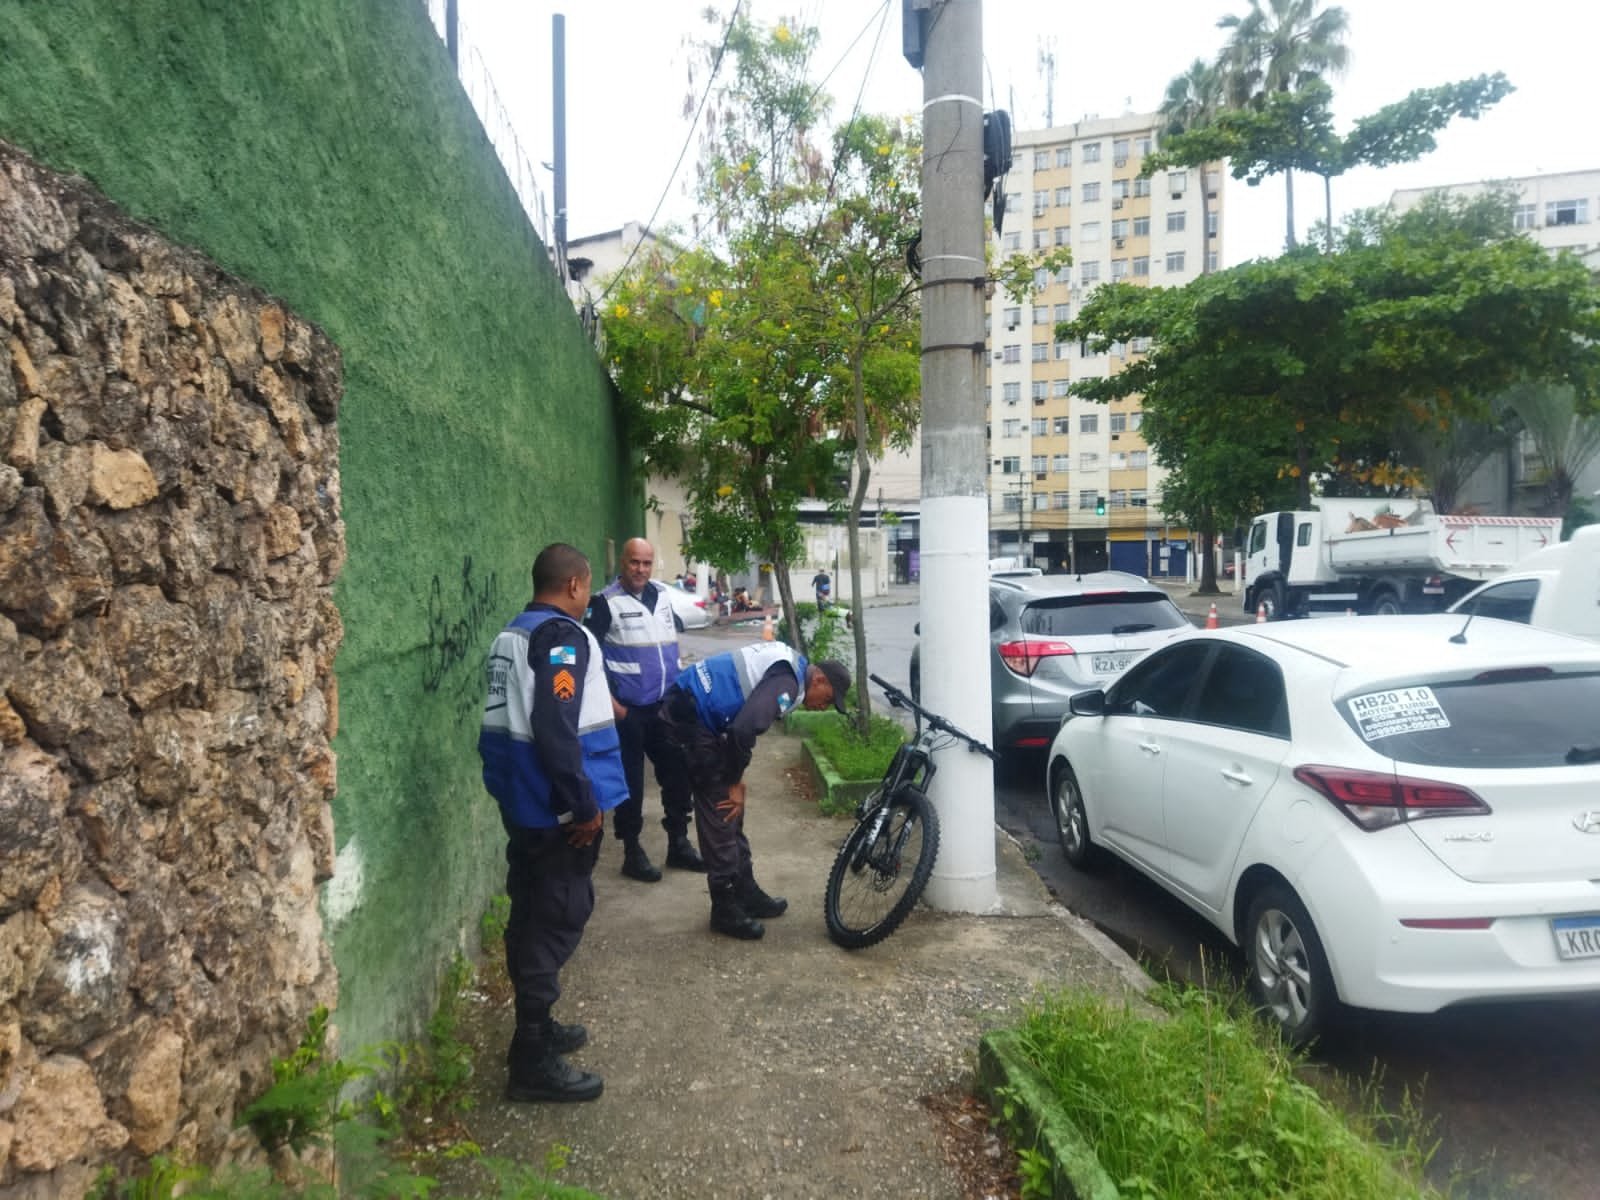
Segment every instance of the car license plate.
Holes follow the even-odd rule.
[[[1551,918],[1551,925],[1556,941],[1558,956],[1565,960],[1583,959],[1600,957],[1600,915]]]
[[[1124,653],[1122,654],[1099,654],[1091,656],[1091,666],[1094,673],[1099,674],[1109,674],[1118,673],[1126,669],[1134,660],[1137,655]]]

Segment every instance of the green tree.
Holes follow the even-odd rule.
[[[1544,515],[1566,518],[1573,504],[1576,479],[1600,453],[1600,419],[1592,414],[1593,404],[1580,406],[1578,392],[1570,385],[1525,381],[1514,385],[1503,394],[1503,400],[1517,415],[1540,457],[1545,494]]]
[[[1230,33],[1219,60],[1226,77],[1226,89],[1234,108],[1258,107],[1273,95],[1296,91],[1326,75],[1342,73],[1348,62],[1348,16],[1340,6],[1318,10],[1320,0],[1265,0],[1252,0],[1246,14],[1221,17],[1217,25]],[[1296,244],[1292,169],[1284,170],[1286,194],[1286,248],[1293,249]]]

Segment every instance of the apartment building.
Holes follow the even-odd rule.
[[[991,555],[1014,556],[1047,570],[1124,569],[1140,574],[1184,574],[1187,531],[1166,520],[1160,504],[1162,472],[1141,434],[1142,410],[1138,398],[1104,406],[1068,395],[1072,381],[1116,371],[1146,346],[1120,344],[1097,356],[1085,345],[1056,340],[1056,325],[1075,316],[1094,288],[1107,281],[1178,287],[1220,263],[1225,208],[1221,168],[1160,171],[1147,180],[1138,176],[1143,161],[1154,149],[1157,115],[1130,114],[1015,134],[999,253],[1070,247],[1073,264],[1053,272],[1037,271],[1031,296],[1020,303],[998,290],[988,303],[987,403]]]
[[[1553,253],[1570,252],[1582,258],[1592,272],[1600,273],[1600,169],[1399,190],[1391,194],[1390,207],[1399,213],[1409,210],[1433,193],[1468,199],[1492,189],[1510,189],[1519,197],[1513,212],[1513,227]],[[1531,438],[1523,434],[1505,456],[1496,456],[1474,473],[1462,490],[1457,502],[1490,511],[1521,513],[1538,511],[1544,498],[1545,466]],[[1600,496],[1600,462],[1598,458],[1579,474],[1574,494],[1592,501]]]

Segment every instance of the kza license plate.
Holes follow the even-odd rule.
[[[1583,959],[1600,957],[1600,915],[1551,918],[1551,925],[1556,941],[1558,956],[1564,960]]]
[[[1092,670],[1097,674],[1110,674],[1124,671],[1134,660],[1137,655],[1129,654],[1100,654],[1092,656],[1091,661]]]

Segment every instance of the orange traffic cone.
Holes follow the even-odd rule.
[[[775,638],[774,625],[772,615],[768,613],[764,615],[761,636],[763,641],[773,641]]]
[[[1266,623],[1267,617],[1264,601],[1258,604],[1256,616],[1256,623]]]
[[[1210,606],[1208,614],[1206,619],[1205,628],[1209,630],[1219,628],[1219,622],[1216,604],[1213,602]]]

